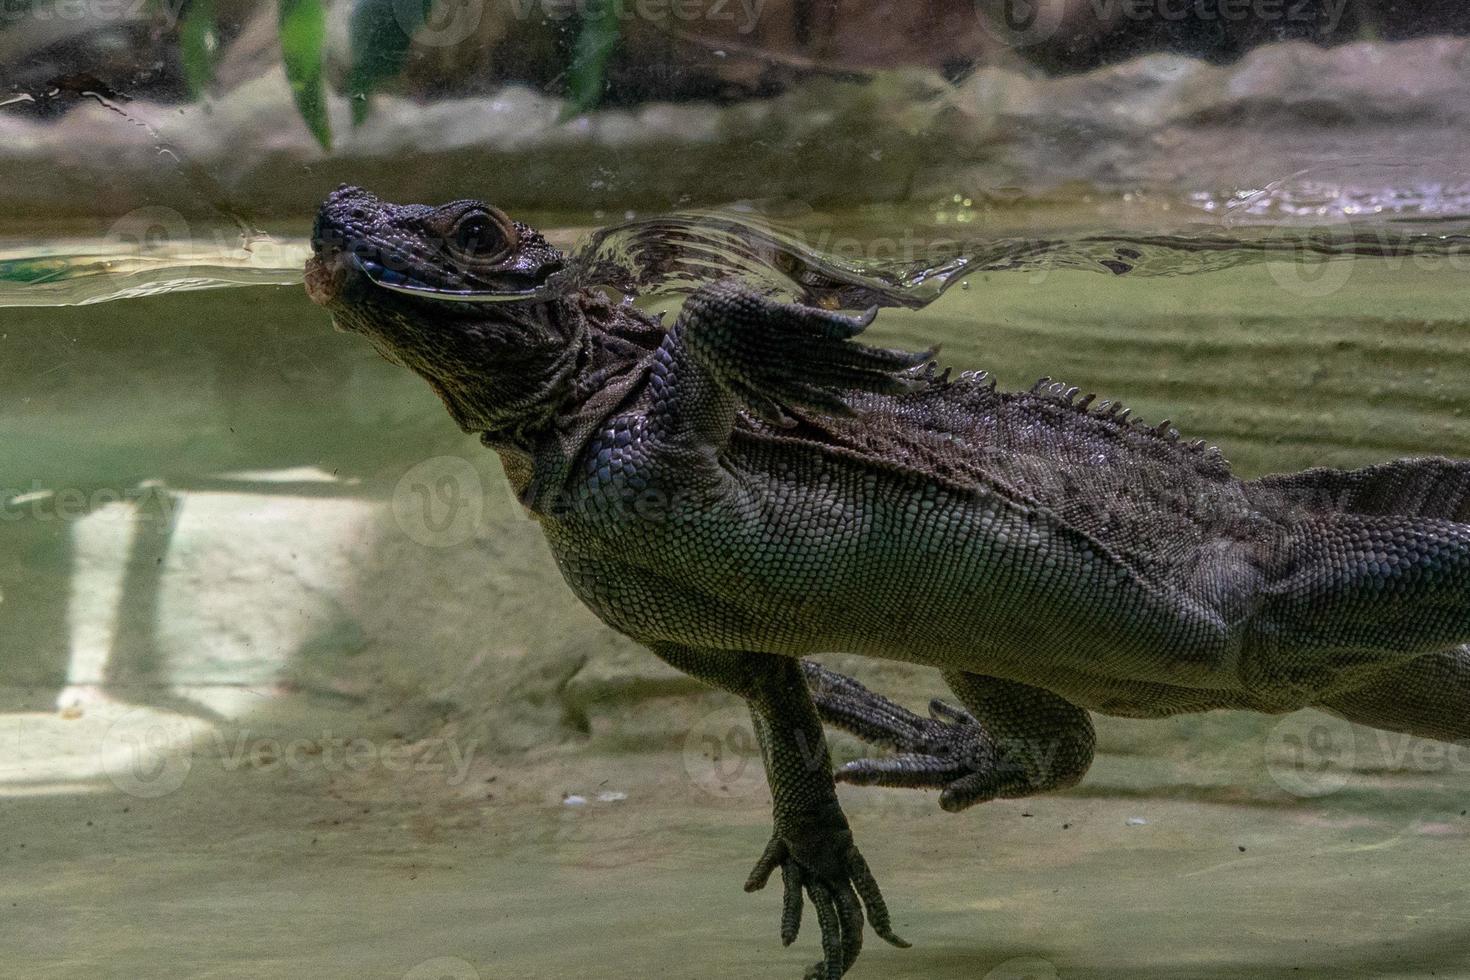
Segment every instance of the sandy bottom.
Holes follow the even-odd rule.
[[[794,951],[777,942],[777,894],[743,895],[740,886],[768,831],[759,773],[731,754],[713,758],[693,741],[678,751],[606,754],[573,743],[508,764],[454,743],[453,730],[412,744],[394,740],[392,717],[370,720],[302,698],[286,700],[260,729],[194,735],[191,752],[162,736],[185,731],[154,715],[90,709],[29,722],[25,744],[67,764],[50,782],[34,758],[27,781],[16,768],[0,803],[7,974],[28,977],[381,977],[414,980],[577,977],[796,977],[816,953],[813,918]],[[1322,796],[1286,792],[1292,775],[1255,748],[1187,760],[1109,753],[1082,787],[1064,794],[945,815],[930,794],[843,789],[856,834],[913,949],[892,950],[871,936],[853,977],[983,977],[989,980],[1470,976],[1463,869],[1470,819],[1461,815],[1454,760],[1397,765],[1357,757],[1350,769],[1301,769]],[[65,747],[93,744],[103,729],[113,746],[139,746],[130,763]],[[76,759],[95,761],[101,772],[82,773]]]

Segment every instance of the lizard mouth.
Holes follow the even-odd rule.
[[[434,302],[480,304],[546,299],[560,292],[569,274],[564,271],[555,273],[539,283],[507,282],[483,289],[450,289],[429,284],[372,261],[352,256],[352,260],[364,277],[374,285],[389,291]]]
[[[334,249],[321,249],[306,261],[304,283],[309,298],[318,305],[327,306],[337,301],[352,281],[359,279],[387,291],[435,302],[482,304],[543,299],[559,292],[569,274],[564,270],[539,283],[527,284],[506,284],[493,289],[457,290],[438,287],[366,258]]]
[[[309,298],[318,305],[328,306],[344,298],[344,293],[355,283],[367,283],[394,291],[438,297],[439,292],[429,285],[379,263],[332,246],[319,244],[305,266],[304,284]]]
[[[352,332],[353,317],[348,315],[354,302],[360,299],[368,281],[358,263],[348,254],[333,248],[319,248],[305,263],[304,286],[309,299],[314,303],[331,311],[333,328],[339,332]]]
[[[337,256],[324,256],[319,254],[310,257],[305,264],[304,286],[307,294],[313,303],[325,307],[335,302],[342,292],[348,272]]]

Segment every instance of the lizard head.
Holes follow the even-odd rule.
[[[534,229],[513,220],[494,207],[476,200],[461,200],[435,207],[388,204],[364,189],[344,184],[325,198],[313,229],[312,243],[317,271],[308,276],[308,293],[318,302],[329,306],[337,291],[357,279],[403,296],[440,302],[481,303],[543,298],[553,290],[567,269],[566,257]]]
[[[578,303],[565,256],[531,228],[478,201],[462,200],[435,207],[390,204],[359,188],[344,185],[325,198],[311,234],[313,254],[306,264],[305,283],[308,297],[331,312],[337,329],[363,334],[386,359],[423,375],[465,431],[512,430],[552,414],[579,361],[585,318],[567,311]]]

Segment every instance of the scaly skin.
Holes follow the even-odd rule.
[[[1089,711],[1149,718],[1226,707],[1281,713],[1312,704],[1374,726],[1442,739],[1470,738],[1470,463],[1438,459],[1404,460],[1350,472],[1321,470],[1240,482],[1216,450],[1128,420],[1127,411],[1045,379],[1028,392],[999,392],[983,373],[949,378],[924,354],[867,348],[853,339],[871,319],[780,302],[731,279],[708,284],[691,296],[672,327],[571,281],[564,258],[533,231],[474,201],[433,208],[396,206],[344,186],[321,207],[306,287],[340,327],[363,334],[386,357],[423,375],[461,426],[500,454],[515,489],[542,526],[567,583],[603,620],[683,671],[743,698],[751,709],[774,799],[774,833],[747,886],[758,889],[777,867],[785,880],[781,938],[794,940],[805,894],[818,914],[824,957],[808,975],[836,980],[860,952],[864,915],[880,936],[902,946],[836,799],[821,721],[842,727],[895,754],[846,764],[835,777],[853,783],[939,788],[946,810],[1070,786],[1086,773],[1094,749]],[[938,667],[964,708],[935,702],[924,719],[844,677],[798,659],[834,649]]]

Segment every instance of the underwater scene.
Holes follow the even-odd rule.
[[[1470,977],[1462,859],[1470,833],[1470,341],[1470,14],[1453,3],[1358,0],[278,0],[19,0],[0,7],[0,836],[3,976],[241,978],[877,977],[1060,980]]]

